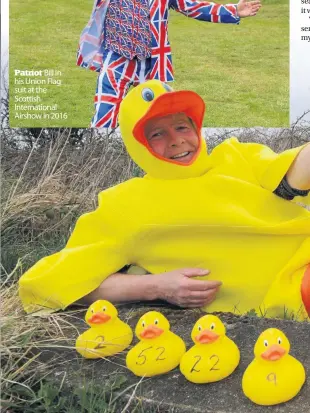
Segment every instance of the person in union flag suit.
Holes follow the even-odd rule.
[[[260,0],[249,1],[245,0],[240,0],[238,4],[228,4],[224,5],[204,1],[184,0],[95,0],[90,20],[81,34],[77,56],[77,65],[99,73],[94,101],[95,107],[95,113],[89,126],[97,128],[117,128],[119,107],[130,86],[135,86],[148,80],[155,79],[165,82],[174,81],[171,50],[168,38],[168,20],[169,8],[195,19],[215,23],[239,24],[241,18],[255,16],[261,6]]]

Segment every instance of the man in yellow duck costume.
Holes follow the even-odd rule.
[[[253,309],[260,315],[271,317],[287,317],[303,320],[308,319],[310,312],[310,212],[295,201],[295,196],[303,196],[303,204],[309,203],[310,173],[310,144],[277,154],[266,146],[253,143],[239,143],[236,138],[230,138],[219,145],[208,155],[205,140],[200,136],[205,107],[203,100],[192,91],[174,91],[162,82],[153,80],[133,88],[122,103],[120,111],[121,134],[130,156],[147,174],[142,178],[134,178],[101,192],[97,209],[80,217],[66,247],[61,251],[42,259],[21,277],[19,293],[27,313],[42,308],[61,309],[83,298],[87,303],[102,298],[113,302],[160,299],[185,307],[202,307],[208,311],[227,311],[243,314]],[[147,275],[118,273],[125,265],[135,265],[147,270]]]

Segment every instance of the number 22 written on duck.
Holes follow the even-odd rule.
[[[209,360],[213,363],[209,371],[216,371],[221,370],[215,366],[217,366],[219,362],[219,358],[218,356],[214,354],[215,355],[210,356]],[[202,357],[199,355],[195,356],[194,358],[198,360],[196,361],[190,371],[191,373],[196,372],[200,372],[200,370],[196,369],[196,368]]]

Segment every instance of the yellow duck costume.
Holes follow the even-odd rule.
[[[127,353],[126,360],[127,367],[136,375],[149,377],[166,373],[177,367],[186,350],[186,346],[182,339],[171,331],[169,322],[161,313],[154,311],[150,311],[141,317],[136,326],[135,332],[140,342]]]
[[[64,308],[97,288],[104,279],[128,264],[135,264],[154,274],[189,267],[202,267],[212,271],[205,279],[222,281],[222,286],[216,300],[208,306],[208,311],[230,311],[242,314],[254,308],[259,315],[282,317],[286,315],[305,320],[310,312],[310,212],[296,203],[284,200],[273,193],[293,162],[302,147],[276,154],[266,146],[253,143],[239,143],[236,138],[228,139],[219,145],[208,155],[205,140],[200,136],[204,112],[204,102],[196,93],[189,91],[174,91],[159,81],[153,80],[138,86],[130,91],[121,104],[120,113],[120,126],[123,139],[131,158],[148,174],[142,178],[134,178],[99,193],[99,205],[97,209],[80,217],[66,247],[61,251],[42,259],[20,278],[20,296],[26,311],[30,312],[41,307]],[[144,136],[143,127],[148,119],[182,111],[195,123],[200,140],[197,154],[188,165],[163,158],[153,152]]]
[[[90,328],[79,336],[76,341],[76,349],[83,357],[93,359],[95,358],[111,356],[121,352],[129,346],[133,338],[133,332],[129,325],[125,323],[118,318],[118,311],[111,303],[105,300],[96,300],[88,309],[86,313],[85,320],[90,327]]]
[[[246,396],[255,403],[261,405],[272,405],[285,402],[296,396],[305,382],[305,369],[301,363],[293,357],[288,354],[290,349],[290,344],[287,338],[281,330],[271,328],[264,331],[259,337],[255,345],[254,350],[255,358],[245,371],[242,381],[242,387]]]
[[[226,336],[226,330],[224,325],[218,317],[211,315],[207,315],[200,318],[195,324],[191,334],[192,339],[195,344],[192,348],[185,353],[180,362],[180,369],[182,374],[190,381],[194,383],[207,383],[219,381],[229,376],[235,370],[239,363],[240,359],[240,353],[236,344]]]

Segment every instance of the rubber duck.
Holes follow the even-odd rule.
[[[84,358],[92,359],[106,357],[119,353],[126,349],[132,341],[133,337],[133,332],[129,325],[125,323],[118,318],[118,312],[114,305],[105,300],[98,300],[91,305],[86,312],[85,321],[91,327],[79,336],[76,341],[75,348]]]
[[[217,316],[211,315],[205,315],[198,320],[194,326],[191,333],[191,337],[195,345],[186,352],[182,358],[180,364],[181,373],[190,381],[194,383],[209,383],[219,381],[229,376],[235,370],[239,363],[240,359],[240,353],[238,347],[231,339],[226,336],[226,329],[223,323]]]
[[[296,396],[305,382],[305,370],[302,364],[296,359],[289,354],[290,348],[289,340],[281,330],[274,328],[269,328],[260,335],[254,347],[254,353],[255,357],[244,373],[242,380],[242,388],[245,395],[253,402],[260,405],[273,405],[286,402]]]
[[[64,249],[41,260],[21,277],[19,293],[26,311],[31,311],[33,304],[46,308],[64,308],[95,289],[108,277],[127,265],[135,264],[153,275],[184,268],[201,268],[211,270],[205,279],[222,281],[222,285],[215,300],[203,309],[210,313],[218,311],[243,314],[255,309],[257,315],[280,317],[295,315],[302,320],[310,315],[309,285],[310,273],[305,271],[309,263],[310,237],[310,211],[293,202],[286,201],[273,193],[301,149],[297,147],[276,155],[269,147],[255,143],[241,143],[234,137],[226,139],[209,153],[202,131],[205,106],[200,96],[191,91],[174,91],[162,81],[151,80],[131,89],[121,103],[119,119],[121,135],[129,155],[146,174],[142,177],[136,177],[104,190],[99,195],[98,208],[81,216]],[[198,145],[194,156],[189,162],[181,163],[175,158],[166,158],[154,152],[144,132],[148,121],[182,112],[189,118],[197,131]],[[185,144],[181,143],[176,149],[176,156],[183,153]]]
[[[170,325],[168,320],[160,313],[156,311],[150,311],[143,315],[139,320],[136,326],[135,333],[137,337],[140,341],[128,353],[126,357],[126,366],[137,376],[145,376],[149,377],[166,373],[177,367],[186,349],[184,341],[177,335],[170,331]]]

